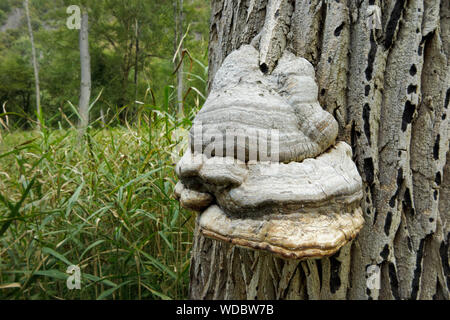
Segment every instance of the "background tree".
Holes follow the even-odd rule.
[[[175,67],[177,71],[177,92],[178,112],[179,114],[183,112],[183,66],[184,66],[183,59],[183,38],[184,34],[183,21],[183,0],[178,1],[174,3],[176,3],[175,23],[176,28],[175,29],[176,34],[175,37],[176,41],[175,46],[177,58],[175,61]]]
[[[166,1],[155,1],[135,0],[126,2],[115,0],[89,2],[90,30],[89,28],[91,66],[92,96],[97,97],[102,90],[101,96],[90,110],[91,124],[100,125],[94,120],[100,117],[103,109],[105,121],[113,125],[123,124],[126,117],[129,123],[133,123],[142,107],[136,100],[152,105],[167,98],[170,113],[176,113],[178,109],[177,96],[177,83],[172,60],[174,53],[172,45],[175,41],[174,26],[175,17],[172,5],[180,0]],[[81,81],[78,30],[67,29],[66,21],[69,16],[65,10],[71,5],[83,6],[86,1],[53,0],[33,0],[30,4],[30,15],[36,50],[36,58],[40,68],[39,76],[41,104],[45,110],[45,125],[51,127],[69,126],[60,111],[74,123],[78,120],[68,101],[75,105],[79,103],[80,85]],[[26,128],[35,114],[28,102],[36,100],[34,90],[29,87],[31,77],[22,77],[33,71],[32,65],[21,61],[32,61],[32,56],[24,8],[22,0],[3,0],[0,6],[0,106],[7,100],[6,109],[21,115],[10,115],[10,123],[20,128]],[[198,94],[192,90],[187,94],[188,88],[198,88],[200,94],[205,86],[205,82],[209,2],[202,0],[184,0],[184,31],[189,23],[191,28],[184,41],[184,47],[189,50],[193,61],[185,57],[184,76],[184,92],[185,106],[189,111],[192,106],[199,107]],[[120,111],[120,117],[112,116]]]
[[[91,89],[91,69],[90,64],[89,45],[89,41],[88,37],[89,33],[89,27],[88,14],[87,10],[83,8],[81,16],[81,26],[79,35],[80,39],[79,40],[80,54],[81,74],[80,97],[79,102],[80,124],[81,132],[84,132],[89,124],[89,109]]]
[[[250,251],[205,238],[196,230],[192,254],[190,298],[200,299],[449,299],[450,276],[449,257],[450,184],[448,158],[448,106],[450,98],[450,75],[449,68],[450,46],[450,2],[437,0],[357,1],[287,0],[277,1],[280,27],[270,40],[267,65],[275,64],[285,48],[305,58],[314,65],[319,88],[319,99],[322,107],[335,116],[340,126],[339,140],[344,140],[352,146],[354,158],[364,183],[364,209],[365,226],[356,240],[342,248],[338,254],[321,260],[292,261],[275,258],[270,254]],[[243,44],[255,43],[267,17],[268,0],[212,0],[209,52],[209,84],[226,56]],[[367,268],[373,264],[381,269],[381,290],[367,287]],[[379,5],[382,14],[380,30],[367,23],[369,5]]]
[[[40,91],[39,72],[39,68],[36,55],[36,51],[33,33],[30,16],[30,12],[29,7],[28,0],[24,0],[24,4],[26,15],[29,34],[32,52],[32,63],[34,72],[35,82],[36,109],[36,112],[38,124],[39,127],[41,124],[41,118],[42,116],[40,98]]]

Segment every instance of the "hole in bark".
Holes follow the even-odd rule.
[[[401,168],[399,168],[397,178],[397,185],[399,189],[403,183],[404,180],[403,175],[403,169]]]
[[[446,95],[446,96],[444,104],[444,108],[447,109],[448,107],[449,102],[450,98],[450,87],[448,90],[447,88]]]
[[[417,69],[415,65],[416,64],[413,64],[410,69],[409,72],[411,76],[413,76],[417,73]]]
[[[385,224],[384,227],[384,231],[387,237],[388,235],[389,237],[389,233],[392,221],[392,212],[389,211],[386,216]]]
[[[322,287],[322,265],[321,260],[316,260],[317,271],[318,273],[319,278],[320,288]]]
[[[404,195],[404,199],[402,202],[403,207],[405,211],[406,212],[412,215],[414,215],[414,208],[413,210],[412,205],[411,194],[409,188],[406,188]]]
[[[412,288],[411,297],[414,300],[418,299],[417,298],[419,287],[420,280],[421,276],[422,266],[422,261],[423,253],[424,249],[425,239],[422,239],[420,242],[416,260],[416,268],[414,271],[414,276],[412,284]]]
[[[433,156],[436,161],[439,157],[439,149],[440,139],[440,135],[438,134],[436,138],[436,139],[433,149]]]
[[[396,197],[394,194],[394,197],[393,195],[389,201],[389,204],[391,208],[394,208],[395,207],[395,203]]]
[[[435,177],[435,181],[438,186],[441,184],[441,173],[439,172],[437,172]]]
[[[329,258],[330,262],[330,289],[331,293],[335,293],[340,287],[341,283],[339,275],[340,270],[341,262],[338,260],[333,256]]]
[[[408,94],[415,93],[417,92],[417,85],[414,85],[410,84],[407,89]]]
[[[366,179],[369,185],[372,185],[374,181],[374,168],[373,159],[371,158],[365,158],[363,168],[364,166],[364,171]]]
[[[369,82],[372,78],[373,69],[373,65],[375,58],[377,49],[377,45],[374,38],[373,33],[371,33],[370,36],[370,50],[368,56],[368,63],[367,67],[365,71],[366,78]]]
[[[261,64],[260,65],[260,69],[263,73],[267,73],[268,72],[268,68],[267,64],[263,63]]]
[[[423,45],[419,45],[418,50],[418,55],[421,56],[422,56],[423,50]]]
[[[447,241],[442,241],[440,247],[439,246],[439,251],[441,259],[441,262],[444,270],[444,274],[448,275],[449,273],[450,275],[450,267],[449,262],[448,249],[450,233],[448,233],[447,236]],[[450,277],[447,277],[447,286],[450,287]]]
[[[400,20],[403,8],[404,8],[405,0],[398,0],[395,4],[391,14],[388,21],[386,29],[384,45],[386,49],[390,47],[392,45],[395,32],[397,28],[398,22]]]
[[[334,31],[334,35],[337,37],[339,36],[345,24],[344,22],[340,24]]]
[[[398,287],[399,285],[397,276],[396,271],[395,265],[391,262],[389,264],[389,276],[392,293],[394,297],[395,298],[393,299],[400,300],[400,297]]]
[[[366,103],[363,108],[363,112],[364,128],[364,132],[366,136],[369,146],[371,145],[371,141],[370,124],[370,107],[368,103]]]
[[[389,247],[388,244],[386,244],[383,249],[380,253],[380,255],[385,261],[388,258],[390,250],[389,251]]]
[[[401,128],[403,132],[406,131],[407,125],[411,123],[416,106],[413,104],[408,100],[405,104],[405,107],[402,119],[402,126]]]
[[[354,121],[352,121],[351,132],[350,137],[351,141],[349,142],[351,142],[351,146],[354,151],[356,147],[356,126]],[[355,154],[354,155],[355,157]]]

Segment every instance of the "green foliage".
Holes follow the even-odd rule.
[[[194,113],[178,121],[165,111],[162,106],[143,105],[136,123],[142,125],[131,128],[117,127],[101,129],[90,127],[87,134],[81,138],[75,128],[58,130],[20,131],[6,134],[0,146],[0,299],[161,299],[186,298],[188,286],[189,254],[192,240],[193,214],[180,208],[178,202],[173,199],[173,189],[176,182],[173,163],[180,154],[182,137],[176,133],[190,128]],[[81,268],[81,290],[70,290],[66,287],[67,267],[73,263]]]
[[[5,22],[7,13],[9,13],[11,9],[11,5],[9,0],[5,0],[0,2],[0,12],[1,12],[0,16],[3,17],[3,20],[0,20],[0,24],[1,23]]]
[[[102,90],[102,95],[91,111],[91,119],[99,118],[101,109],[105,114],[114,115],[124,108],[128,111],[121,114],[115,123],[134,122],[138,107],[134,100],[144,97],[149,98],[143,103],[152,103],[153,96],[157,100],[163,98],[166,85],[176,86],[176,78],[174,74],[175,66],[172,60],[176,47],[174,1],[120,0],[88,1],[48,0],[32,0],[30,4],[30,12],[38,56],[42,108],[48,127],[58,127],[60,122],[65,127],[66,122],[61,121],[61,109],[71,120],[77,120],[68,103],[78,104],[80,85],[80,59],[79,55],[78,30],[69,30],[66,25],[67,14],[65,9],[70,5],[82,5],[88,10],[90,27],[89,34],[92,82],[92,99]],[[7,100],[7,111],[24,113],[26,117],[11,117],[11,122],[21,128],[31,124],[31,119],[35,119],[34,79],[31,62],[31,50],[26,25],[23,21],[19,28],[0,32],[0,102],[0,106]],[[205,76],[207,60],[209,1],[199,0],[185,0],[183,30],[191,29],[183,45],[196,60],[185,57],[186,62],[184,65],[186,106],[199,105],[202,101],[194,88],[203,93],[206,83],[192,74]],[[8,0],[0,4],[0,20],[3,11],[6,19],[13,8],[22,8],[22,1]],[[176,101],[172,101],[170,108],[173,113],[176,109]],[[135,85],[135,72],[137,64],[137,82]],[[152,93],[147,92],[149,87]]]
[[[178,45],[174,30],[175,16],[173,2],[138,0],[71,1],[65,0],[34,0],[29,2],[40,70],[41,102],[45,118],[41,130],[21,130],[34,127],[36,121],[35,106],[34,76],[31,63],[31,49],[26,24],[0,33],[0,299],[161,299],[186,298],[188,288],[189,254],[192,240],[193,214],[180,208],[172,196],[175,183],[174,164],[182,152],[183,132],[189,129],[194,115],[204,101],[206,85],[209,1],[185,0],[183,30],[189,29],[184,43],[185,115],[176,114],[177,107],[173,56]],[[81,136],[75,127],[78,115],[77,108],[80,84],[80,62],[77,31],[66,28],[66,7],[72,4],[84,5],[89,14],[90,26],[89,36],[91,63],[92,89],[90,110],[91,122],[86,134]],[[67,267],[73,263],[81,267],[82,290],[70,290],[66,287]],[[0,9],[5,20],[14,8],[22,8],[21,0],[1,1]],[[139,79],[135,85],[136,60]],[[100,117],[101,110],[104,114],[104,122]]]

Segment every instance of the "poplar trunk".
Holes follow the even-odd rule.
[[[352,146],[355,163],[363,179],[364,189],[363,207],[365,224],[357,239],[345,246],[334,256],[318,260],[283,260],[264,252],[247,250],[205,238],[195,230],[190,275],[190,298],[195,299],[449,299],[450,275],[449,259],[450,223],[450,190],[448,105],[450,98],[449,54],[450,50],[450,1],[444,0],[350,1],[290,0],[290,9],[279,13],[285,24],[284,35],[272,43],[284,43],[286,49],[309,60],[315,67],[321,106],[337,118],[340,128],[338,140],[344,140]],[[267,0],[213,0],[210,25],[209,84],[225,57],[243,44],[251,43],[264,26]],[[368,266],[376,266],[380,271],[380,289],[368,285]],[[379,5],[381,25],[368,26],[369,5]]]

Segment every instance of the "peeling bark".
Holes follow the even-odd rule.
[[[450,277],[449,255],[450,227],[450,188],[448,107],[450,98],[450,2],[437,0],[357,1],[296,0],[292,1],[238,0],[212,0],[209,83],[227,55],[244,44],[251,44],[269,54],[268,73],[279,56],[279,48],[284,48],[307,59],[315,67],[321,105],[335,117],[339,124],[339,139],[352,145],[354,159],[364,182],[364,197],[362,202],[365,224],[359,236],[333,256],[319,260],[283,260],[267,253],[251,251],[205,238],[196,229],[192,252],[190,297],[194,299],[450,299]],[[366,22],[368,5],[379,5],[381,9],[381,29],[369,29]],[[376,265],[381,269],[380,290],[367,287],[367,266]],[[268,32],[263,27],[274,11],[267,2],[283,7],[279,12],[282,16]]]

